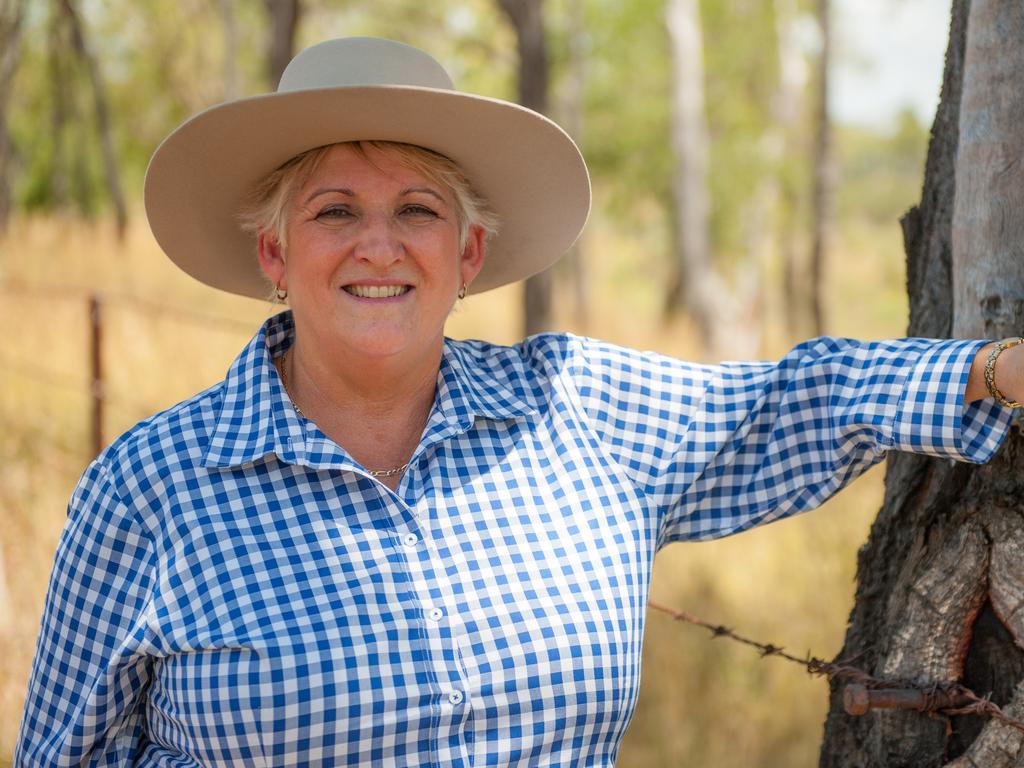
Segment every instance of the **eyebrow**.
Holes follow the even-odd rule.
[[[356,195],[350,188],[328,187],[323,188],[319,188],[309,195],[305,202],[307,204],[317,197],[325,194],[334,193],[340,194],[349,197],[356,197]],[[428,187],[410,187],[402,190],[399,194],[400,197],[415,193],[426,194],[432,196],[441,202],[446,203],[445,199],[436,191]]]

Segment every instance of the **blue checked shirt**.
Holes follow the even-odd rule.
[[[964,408],[960,399],[978,342],[907,340],[866,344],[823,337],[800,345],[779,363],[744,363],[705,367],[566,335],[542,335],[510,348],[473,341],[446,341],[428,425],[396,492],[388,490],[291,407],[271,362],[293,339],[288,313],[272,318],[235,361],[223,383],[132,428],[90,465],[73,494],[49,589],[16,755],[16,765],[167,766],[405,765],[414,766],[611,766],[637,698],[645,607],[654,555],[666,542],[724,536],[816,506],[892,448],[980,462],[992,456],[1006,431],[1010,414],[987,400]]]

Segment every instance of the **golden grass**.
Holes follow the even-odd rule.
[[[118,243],[108,223],[88,224],[61,217],[17,219],[0,245],[0,285],[15,287],[0,293],[0,320],[9,331],[0,359],[4,382],[0,391],[0,503],[0,660],[0,766],[13,749],[48,575],[68,496],[89,455],[87,376],[87,311],[80,292],[99,291],[107,294],[104,357],[111,403],[104,424],[107,441],[151,412],[174,403],[219,380],[235,355],[272,306],[207,290],[169,265],[151,238],[138,211],[124,244]],[[648,621],[641,699],[620,756],[620,766],[790,767],[814,765],[827,698],[826,684],[781,661],[760,659],[751,650],[708,638],[707,633],[652,613]],[[658,599],[795,651],[829,657],[840,648],[853,591],[854,556],[880,503],[881,475],[878,470],[855,484],[821,511],[719,542],[671,546],[658,557],[652,594]],[[666,327],[659,323],[659,295],[666,268],[650,256],[659,244],[626,240],[596,219],[586,242],[592,301],[588,326],[575,327],[571,301],[563,290],[556,305],[560,326],[622,343],[682,356],[696,356],[700,346],[683,320]],[[899,238],[895,224],[890,232],[852,228],[832,254],[829,299],[833,331],[843,335],[870,337],[900,334],[905,323]],[[517,287],[469,298],[450,320],[449,335],[509,342],[517,340],[521,321]],[[231,319],[243,327],[215,329],[170,313],[151,316],[125,300],[132,296]],[[769,304],[765,327],[765,355],[779,355],[791,341],[779,328],[778,307]],[[47,370],[64,384],[45,383],[25,368]],[[77,293],[53,292],[55,285]]]

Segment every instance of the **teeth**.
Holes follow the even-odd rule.
[[[408,286],[400,285],[386,285],[382,286],[364,285],[350,285],[343,288],[349,293],[355,296],[363,298],[388,298],[402,295],[408,291]]]

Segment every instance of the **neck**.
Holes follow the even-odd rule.
[[[399,467],[407,462],[421,437],[434,401],[443,337],[430,349],[377,358],[344,354],[344,350],[333,349],[326,353],[316,342],[304,343],[304,337],[297,332],[295,342],[284,360],[289,395],[305,416],[315,422],[322,432],[341,446],[367,469],[378,471]],[[395,477],[388,485],[394,487],[400,478]]]

